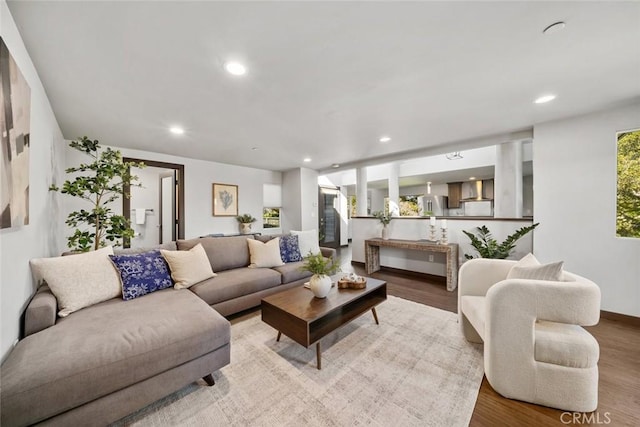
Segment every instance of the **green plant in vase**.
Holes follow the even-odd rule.
[[[250,214],[243,214],[237,216],[236,219],[240,225],[242,234],[250,234],[251,232],[251,226],[253,222],[257,221],[257,219]]]
[[[85,136],[69,143],[69,146],[87,155],[92,159],[91,163],[82,163],[76,167],[67,168],[65,172],[76,176],[65,181],[61,188],[55,185],[50,186],[49,191],[57,191],[80,199],[89,203],[90,209],[83,209],[69,213],[65,223],[75,229],[73,234],[68,237],[68,246],[71,250],[83,252],[100,249],[109,242],[117,246],[122,244],[123,239],[133,237],[134,232],[130,225],[130,221],[122,215],[115,214],[110,207],[110,204],[121,197],[131,197],[124,190],[124,183],[140,186],[132,183],[138,180],[137,176],[131,174],[131,167],[144,167],[144,163],[124,162],[121,152],[108,147],[102,151],[98,140],[91,140]]]
[[[299,270],[311,272],[313,274],[309,283],[309,287],[316,297],[321,298],[325,298],[328,294],[331,288],[332,284],[330,276],[341,270],[339,260],[325,258],[321,253],[315,254],[310,253],[304,257],[304,263]]]
[[[388,238],[388,225],[391,221],[393,218],[388,212],[376,211],[372,213],[372,215],[379,220],[383,227],[382,231],[382,235],[381,235],[383,240],[387,240]]]

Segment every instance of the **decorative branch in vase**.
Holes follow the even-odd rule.
[[[388,213],[387,213],[380,211],[375,211],[377,212],[373,212],[373,216],[378,219],[383,226],[382,232],[381,236],[383,240],[388,240],[388,225],[391,221],[394,218]]]

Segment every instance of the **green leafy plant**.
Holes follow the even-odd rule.
[[[55,185],[50,186],[49,191],[57,191],[86,201],[91,205],[90,209],[71,212],[64,223],[75,229],[73,234],[68,237],[68,247],[73,250],[84,252],[91,250],[95,250],[107,245],[106,240],[117,246],[122,244],[122,238],[133,238],[134,232],[130,225],[130,221],[123,216],[114,214],[108,205],[121,197],[129,197],[129,194],[124,192],[124,183],[138,180],[137,176],[131,175],[130,167],[144,167],[144,163],[124,162],[120,152],[109,148],[102,150],[98,140],[91,140],[85,136],[75,141],[70,141],[69,146],[87,155],[92,159],[91,163],[82,163],[78,166],[66,169],[66,174],[77,174],[73,178],[66,180],[60,188]]]
[[[258,220],[255,218],[250,214],[244,214],[242,215],[238,215],[236,218],[239,223],[244,224],[249,224],[254,222]]]
[[[476,227],[478,236],[464,230],[462,231],[471,239],[471,245],[478,251],[480,258],[503,259],[508,257],[515,246],[518,240],[537,227],[540,223],[536,223],[532,225],[520,228],[510,235],[500,244],[493,238],[489,230],[486,226]],[[472,259],[476,257],[469,254],[465,254],[465,259]]]
[[[340,270],[340,265],[339,261],[329,258],[325,258],[321,253],[315,254],[310,253],[304,257],[304,264],[300,268],[301,271],[308,271],[316,275],[322,276],[323,275],[330,275],[334,274]]]
[[[376,218],[385,226],[389,224],[393,218],[389,213],[387,213],[380,211],[374,211],[372,215]]]

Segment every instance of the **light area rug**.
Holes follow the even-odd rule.
[[[231,364],[214,373],[216,384],[209,388],[200,380],[116,423],[120,425],[149,426],[415,426],[465,426],[469,424],[483,375],[482,351],[480,346],[468,343],[462,335],[455,314],[395,297],[391,296],[377,308],[380,325],[376,325],[371,313],[367,313],[321,340],[322,356],[322,370],[316,370],[315,345],[307,349],[284,336],[276,343],[277,331],[261,321],[259,311],[231,323]]]

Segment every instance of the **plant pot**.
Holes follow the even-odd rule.
[[[325,298],[329,293],[331,289],[332,282],[330,277],[326,275],[318,275],[314,274],[310,280],[310,289],[313,293],[315,297],[320,298]]]
[[[388,233],[389,235],[388,226],[383,224],[382,233],[381,235],[383,240],[388,240],[389,238]]]
[[[241,223],[240,225],[242,234],[250,234],[252,233],[251,228],[252,224],[250,223]]]

